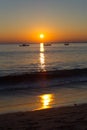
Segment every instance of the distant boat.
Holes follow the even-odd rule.
[[[51,43],[45,43],[44,46],[51,46]]]
[[[69,42],[65,42],[64,45],[67,46],[69,45]]]
[[[18,45],[21,47],[25,47],[30,45],[28,44],[23,43],[23,44]]]

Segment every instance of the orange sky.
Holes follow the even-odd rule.
[[[0,35],[0,40],[3,41],[25,41],[36,42],[40,42],[44,41],[42,42],[53,41],[60,41],[58,42],[65,41],[86,41],[87,39],[87,33],[85,32],[67,32],[69,31],[64,32],[61,30],[60,30],[56,32],[51,32],[49,29],[49,32],[45,31],[40,31],[38,30],[37,32],[33,30],[32,32],[27,31],[23,31],[18,33],[19,32],[14,33],[10,33],[9,31],[9,33],[5,35],[4,33],[4,35]],[[41,33],[44,34],[44,39],[42,39],[44,40],[40,39],[40,35]]]
[[[42,32],[45,36],[43,40],[43,42],[48,41],[64,41],[68,40],[73,41],[87,41],[87,9],[86,4],[87,6],[87,1],[83,0],[72,0],[74,1],[66,0],[62,1],[54,0],[55,1],[49,0],[41,0],[43,1],[38,0],[36,1],[32,0],[26,1],[28,0],[23,1],[19,0],[12,1],[8,0],[6,1],[0,1],[0,41],[24,41],[41,42],[41,40],[39,37],[39,36]]]

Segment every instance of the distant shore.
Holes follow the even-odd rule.
[[[19,112],[15,113],[5,114],[0,115],[0,129],[7,130],[7,129],[12,130],[86,130],[87,128],[87,104],[83,104],[77,105],[79,104],[74,104],[73,106],[69,106],[65,107],[56,108],[41,110],[29,112]]]

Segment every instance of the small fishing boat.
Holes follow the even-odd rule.
[[[18,45],[21,47],[25,47],[30,45],[28,44],[23,43],[23,44]]]
[[[65,42],[64,45],[67,46],[70,44],[67,42]]]
[[[44,46],[51,46],[51,43],[45,43]]]

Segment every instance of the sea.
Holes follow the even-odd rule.
[[[55,43],[47,44],[43,43],[35,44],[31,44],[23,46],[19,44],[11,44],[7,43],[9,44],[0,44],[0,114],[5,113],[17,112],[26,111],[31,111],[43,109],[59,107],[62,106],[78,104],[87,103],[87,43],[69,43],[69,45],[64,45],[64,43]]]

